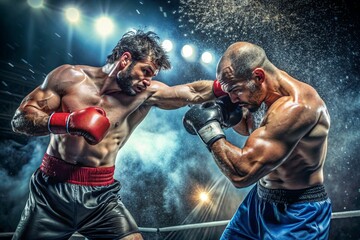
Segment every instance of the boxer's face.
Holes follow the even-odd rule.
[[[229,83],[222,85],[223,90],[228,93],[229,97],[230,97],[232,102],[237,103],[241,106],[248,109],[251,113],[257,111],[261,104],[261,92],[259,86],[255,84],[254,80],[252,79],[250,80],[246,81],[233,81]]]
[[[245,80],[236,78],[233,73],[233,69],[230,67],[224,67],[217,77],[221,85],[224,92],[228,93],[229,97],[230,97],[232,102],[237,103],[241,106],[248,109],[251,113],[257,111],[261,104],[261,90],[260,86],[256,82],[255,77],[249,80]]]
[[[146,90],[147,87],[150,86],[152,78],[158,73],[158,70],[153,63],[149,59],[144,61],[132,61],[123,69],[117,74],[117,82],[120,88],[128,95],[133,96]]]

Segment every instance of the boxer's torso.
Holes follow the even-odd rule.
[[[69,82],[69,86],[65,86],[61,95],[61,104],[58,111],[63,112],[71,112],[91,106],[97,106],[104,109],[111,125],[107,134],[99,144],[89,146],[83,137],[75,136],[66,134],[58,135],[51,135],[50,143],[47,150],[48,154],[62,159],[70,163],[78,164],[90,167],[109,166],[114,165],[116,156],[118,151],[124,144],[134,129],[144,118],[151,107],[142,105],[151,94],[151,86],[156,85],[156,81],[152,82],[152,85],[146,90],[134,96],[129,96],[120,91],[112,91],[101,93],[101,89],[104,81],[103,77],[96,76],[100,69],[86,66],[77,66],[85,74],[85,78],[81,81]]]
[[[274,102],[268,110],[262,122],[262,126],[266,125],[268,116],[271,112],[275,114],[286,114],[286,112],[274,112],[280,109],[277,105],[284,104],[288,101],[297,102],[304,105],[312,111],[318,116],[316,121],[312,128],[302,137],[290,154],[283,163],[264,177],[260,179],[260,183],[267,188],[278,189],[303,189],[323,183],[323,165],[326,157],[328,132],[330,125],[330,118],[325,104],[316,91],[310,86],[294,79],[286,74],[286,83],[284,88],[294,88],[288,91],[290,96],[285,96]],[[290,114],[288,117],[292,117]],[[285,138],[288,136],[282,136]]]

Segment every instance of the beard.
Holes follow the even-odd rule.
[[[132,89],[132,82],[133,78],[131,76],[131,72],[135,64],[135,61],[133,61],[130,65],[127,70],[123,72],[119,71],[116,75],[116,80],[118,85],[124,93],[130,96],[135,96],[136,94],[135,90]]]
[[[249,111],[252,113],[254,128],[255,129],[256,129],[260,127],[263,120],[266,114],[268,109],[265,103],[264,102],[259,106],[256,111],[252,112],[253,111]]]
[[[253,103],[257,103],[260,99],[261,95],[260,89],[254,82],[250,81],[248,82],[247,83],[247,87],[248,87],[253,99]],[[249,106],[248,110],[253,113],[258,111],[262,104],[258,105],[259,104],[250,104],[249,102],[250,108]]]

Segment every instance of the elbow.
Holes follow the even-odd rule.
[[[251,164],[248,165],[234,166],[233,171],[228,176],[229,179],[236,188],[245,188],[250,186],[257,182],[260,178],[264,169],[264,163],[263,165],[260,161],[256,161]]]
[[[228,178],[232,184],[235,188],[243,188],[243,185],[241,179],[240,181],[238,176],[228,176]]]
[[[252,179],[248,177],[247,176],[249,175],[244,175],[240,176],[239,174],[231,174],[233,175],[229,175],[228,178],[231,182],[235,188],[244,188],[250,186],[255,182],[250,180]]]
[[[29,124],[27,120],[23,111],[21,111],[18,109],[13,117],[11,121],[11,125],[13,132],[21,134],[30,135],[27,130],[30,128],[28,126]]]
[[[13,118],[11,121],[11,127],[13,132],[17,132],[17,128],[16,123]]]
[[[266,165],[262,163],[258,160],[256,165],[255,163],[252,167],[250,167],[246,170],[242,169],[244,170],[235,169],[236,173],[229,177],[230,180],[236,188],[243,188],[248,187],[259,181],[259,179],[269,173],[275,167],[272,165]]]
[[[242,181],[234,180],[230,179],[231,182],[235,188],[245,188],[252,185],[253,184],[252,182]]]
[[[15,114],[12,119],[11,122],[12,131],[18,133],[20,132],[21,126],[19,124],[19,114],[15,113]]]
[[[27,133],[23,130],[25,129],[23,125],[19,123],[21,123],[18,118],[17,119],[15,115],[14,117],[11,121],[11,123],[12,131],[16,133],[22,134],[26,134]]]
[[[247,186],[242,184],[238,182],[232,182],[232,183],[235,188],[239,188],[238,189],[247,187]]]
[[[23,134],[29,136],[40,136],[49,134],[47,126],[48,116],[47,114],[42,114],[42,112],[38,111],[34,111],[33,112],[31,108],[19,108],[15,113],[13,119],[12,117],[11,124],[12,130],[16,133]]]

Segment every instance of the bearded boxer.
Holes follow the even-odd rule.
[[[30,182],[30,194],[13,239],[67,239],[76,231],[90,239],[143,239],[133,218],[118,197],[120,183],[113,178],[115,161],[118,151],[125,143],[135,128],[147,115],[152,106],[156,106],[163,109],[174,109],[189,104],[200,103],[214,98],[213,92],[222,93],[218,82],[206,81],[197,81],[192,83],[170,87],[163,83],[151,80],[162,69],[170,69],[170,61],[159,44],[157,35],[151,32],[127,32],[120,40],[107,59],[107,63],[103,68],[80,65],[63,65],[49,73],[43,83],[27,96],[16,111],[12,121],[13,131],[32,136],[41,136],[50,134],[50,141],[40,167],[33,175]]]
[[[218,166],[221,170],[236,187],[243,188],[254,184],[254,186],[242,203],[224,231],[221,239],[328,239],[331,214],[331,202],[326,193],[324,187],[323,167],[325,162],[330,119],[328,111],[324,102],[314,88],[295,79],[285,72],[274,66],[268,59],[263,49],[253,44],[244,42],[237,42],[229,47],[223,55],[217,67],[217,78],[223,90],[229,95],[231,102],[224,106],[216,101],[191,108],[185,115],[183,120],[186,129],[192,134],[197,133],[210,150]],[[240,148],[227,141],[222,128],[232,126],[239,134],[248,136],[244,146]],[[239,123],[228,121],[230,115],[234,114],[235,109],[237,117],[242,119]],[[260,110],[265,110],[261,120],[256,124]],[[239,111],[237,107],[242,107],[243,111]]]

